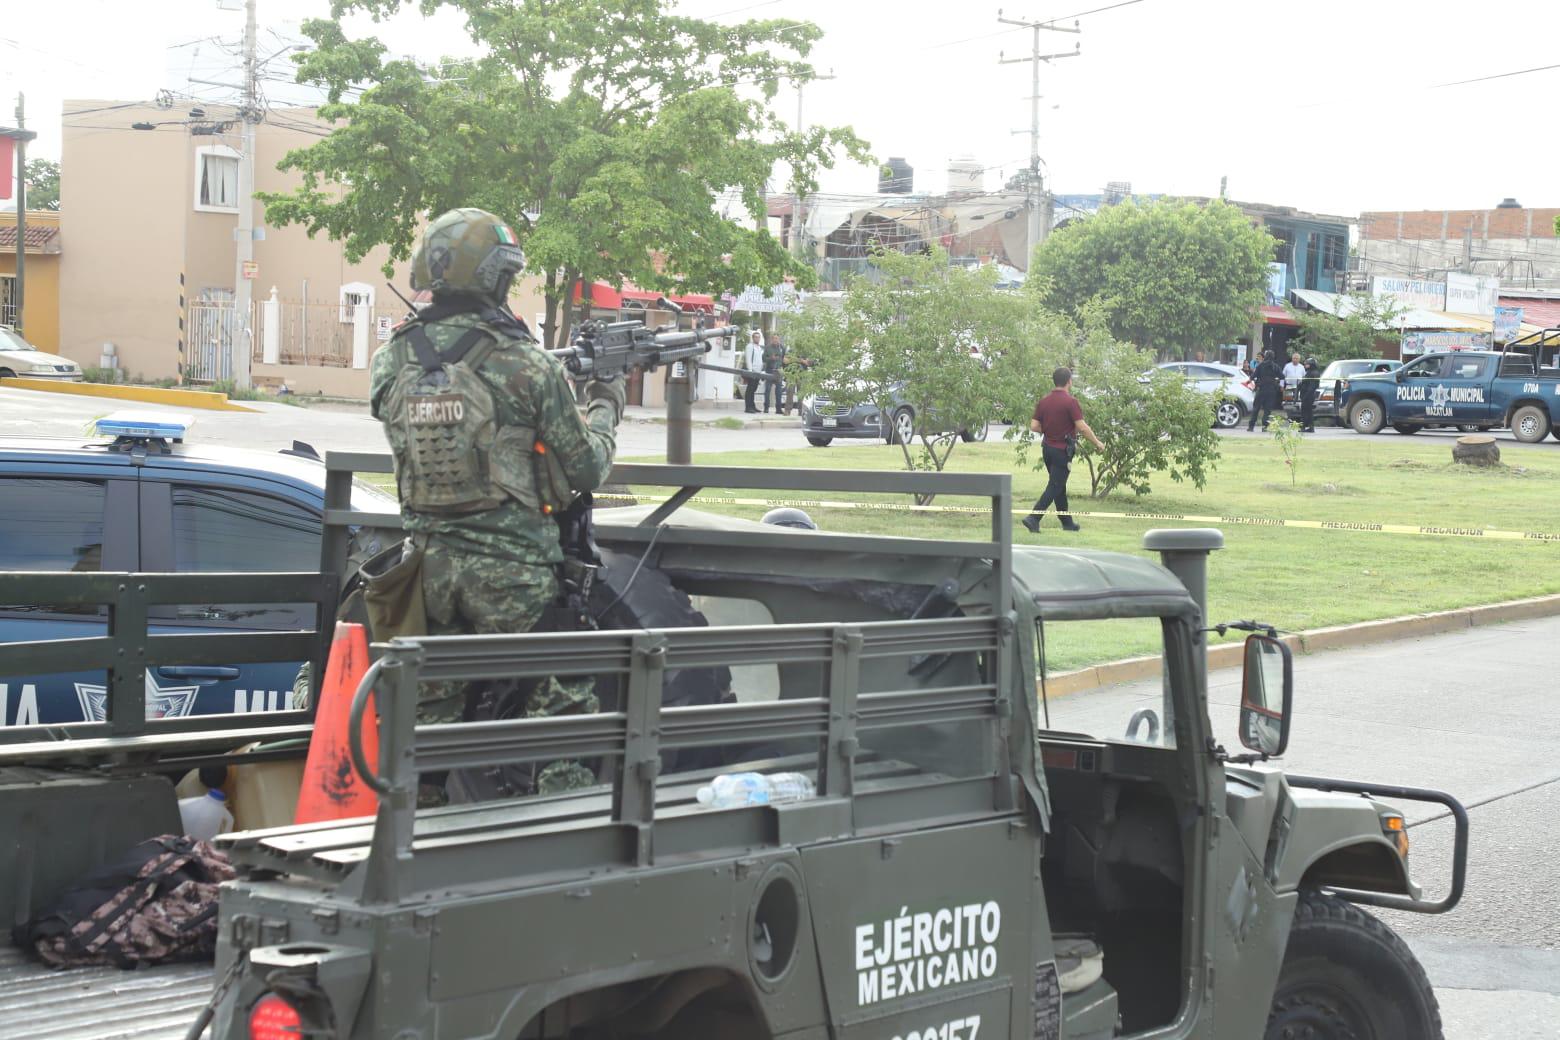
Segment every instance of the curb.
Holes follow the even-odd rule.
[[[208,410],[258,413],[258,410],[231,403],[225,393],[111,384],[60,382],[49,380],[36,380],[19,377],[0,378],[0,385],[19,389],[160,404]]]
[[[1499,603],[1322,628],[1282,636],[1283,641],[1295,652],[1309,653],[1440,634],[1481,626],[1560,615],[1560,593]],[[1046,696],[1058,696],[1092,690],[1104,686],[1152,678],[1162,670],[1159,655],[1108,662],[1050,676],[1046,680]],[[1208,671],[1237,667],[1242,663],[1243,643],[1233,641],[1208,648],[1207,663]]]

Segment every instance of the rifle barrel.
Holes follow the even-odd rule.
[[[674,347],[702,343],[708,340],[737,334],[741,329],[734,326],[725,326],[721,327],[661,333],[654,336],[657,346]]]

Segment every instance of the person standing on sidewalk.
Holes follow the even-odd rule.
[[[1282,411],[1282,371],[1276,362],[1274,352],[1270,350],[1264,353],[1262,361],[1255,367],[1252,377],[1255,383],[1254,402],[1248,422],[1248,433],[1256,428],[1260,416],[1261,424],[1264,432],[1274,410]]]
[[[1319,389],[1320,368],[1316,358],[1313,356],[1306,359],[1303,375],[1298,384],[1298,391],[1300,400],[1301,432],[1314,433],[1314,408]]]
[[[1032,533],[1038,533],[1039,524],[1046,510],[1054,503],[1064,531],[1077,531],[1081,529],[1068,512],[1067,486],[1077,435],[1082,434],[1101,451],[1105,447],[1084,419],[1080,404],[1071,393],[1072,373],[1068,368],[1060,367],[1053,372],[1053,391],[1036,402],[1030,429],[1042,435],[1042,457],[1048,473],[1047,487],[1030,514],[1021,522]]]
[[[778,336],[771,334],[762,352],[763,365],[762,370],[766,375],[778,375],[783,350]],[[764,413],[770,413],[772,403],[779,412],[779,401],[778,394],[781,389],[776,380],[764,380],[762,391]]]
[[[762,372],[764,367],[764,357],[765,351],[761,333],[754,330],[744,351],[742,367],[751,372]],[[759,412],[755,402],[755,394],[760,380],[752,376],[744,376],[745,387],[744,392],[745,412],[751,414]]]

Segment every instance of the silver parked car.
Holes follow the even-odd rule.
[[[61,356],[40,350],[27,342],[23,337],[8,326],[0,326],[0,377],[15,377],[80,381],[83,377],[82,369],[77,363]]]
[[[1210,395],[1224,395],[1215,407],[1215,425],[1222,430],[1237,427],[1252,410],[1254,401],[1254,385],[1238,366],[1207,362],[1170,362],[1157,365],[1155,369],[1171,371],[1181,376],[1200,392]]]

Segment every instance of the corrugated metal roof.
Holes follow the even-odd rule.
[[[1502,306],[1522,307],[1523,313],[1523,323],[1548,328],[1560,327],[1560,299],[1546,299],[1522,297],[1503,297],[1499,301]]]
[[[1463,316],[1417,308],[1410,308],[1400,312],[1390,327],[1395,329],[1426,330],[1459,330],[1478,331],[1482,328],[1479,323]],[[1346,315],[1353,311],[1353,301],[1346,295],[1313,290],[1295,289],[1290,293],[1311,308],[1333,315]],[[1483,330],[1488,331],[1488,324],[1483,324]]]
[[[178,965],[131,971],[108,968],[51,969],[28,958],[16,947],[0,947],[0,1037],[4,1040],[180,1040],[211,995],[213,970],[206,964]]]

